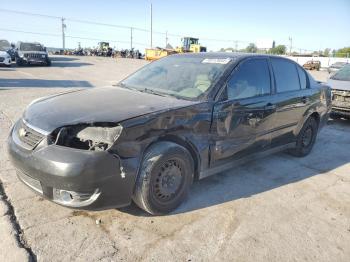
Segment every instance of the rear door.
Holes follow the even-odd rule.
[[[274,129],[272,133],[272,146],[276,146],[285,144],[294,141],[295,137],[294,132],[300,120],[302,119],[305,112],[310,105],[310,96],[311,94],[309,86],[310,86],[308,77],[304,69],[303,69],[294,62],[286,59],[275,57],[277,58],[270,58],[271,64],[274,74],[275,88],[272,102],[276,107],[276,113],[274,116]]]
[[[227,82],[222,99],[214,105],[213,116],[213,122],[211,131],[214,139],[211,151],[211,159],[212,167],[218,165],[223,161],[238,157],[254,152],[260,151],[270,146],[271,139],[270,132],[273,126],[272,122],[272,116],[275,111],[275,107],[271,102],[272,79],[268,61],[266,58],[250,58],[241,62],[233,71]]]

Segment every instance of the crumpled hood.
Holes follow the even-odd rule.
[[[29,105],[23,116],[24,120],[35,127],[39,128],[48,132],[51,132],[57,128],[68,125],[72,125],[82,123],[111,122],[115,123],[135,117],[146,114],[162,110],[166,110],[191,105],[197,103],[192,101],[182,100],[170,97],[164,97],[117,87],[105,87],[101,88],[96,88],[73,91],[66,93],[55,95],[36,100]]]
[[[328,84],[332,89],[343,90],[350,91],[350,81],[340,81],[338,80],[328,79]]]

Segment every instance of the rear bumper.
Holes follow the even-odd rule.
[[[136,172],[125,172],[126,168],[121,168],[125,163],[126,167],[128,163],[127,159],[124,163],[119,157],[105,151],[101,152],[95,152],[75,149],[53,145],[46,146],[32,150],[25,149],[16,143],[13,138],[13,134],[11,134],[8,140],[8,150],[11,160],[18,171],[19,179],[35,191],[46,198],[64,206],[93,210],[125,206],[130,204],[136,176]],[[75,198],[71,201],[61,201],[67,199],[67,194]]]

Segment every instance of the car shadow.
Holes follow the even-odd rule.
[[[88,81],[66,80],[57,80],[35,79],[0,79],[0,89],[5,89],[26,88],[90,88],[95,87]]]
[[[77,58],[62,56],[56,56],[52,57],[50,56],[51,61],[64,61],[66,62],[80,60]]]
[[[349,139],[342,138],[337,142],[331,141],[326,137],[332,135],[333,130],[327,130],[320,140],[316,144],[311,154],[303,158],[297,158],[283,152],[272,155],[249,162],[238,167],[198,181],[195,181],[191,187],[189,195],[185,202],[179,206],[176,210],[167,216],[190,212],[242,199],[248,198],[283,186],[301,181],[317,175],[323,175],[330,171],[350,163],[350,154],[348,154],[346,147],[339,147],[339,143],[349,143]],[[149,216],[146,212],[142,211],[133,204],[129,207],[123,208],[118,210],[137,216]],[[350,121],[339,123],[346,126],[345,134],[350,131]],[[338,125],[339,119],[336,123],[330,123],[330,125]]]
[[[13,65],[15,66],[13,67],[20,68],[28,68],[45,67],[77,67],[90,66],[95,64],[83,62],[78,62],[60,61],[52,61],[51,65],[49,66],[44,65],[40,64],[20,65],[22,66]]]
[[[1,65],[0,66],[0,71],[15,71],[15,69],[14,68]]]

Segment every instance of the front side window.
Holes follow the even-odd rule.
[[[240,99],[259,96],[270,94],[270,75],[269,70],[268,63],[266,59],[250,59],[241,63],[230,79],[227,84],[227,95],[229,100],[234,99]]]
[[[297,69],[295,64],[284,59],[272,58],[271,57],[271,62],[273,69],[275,77],[277,90],[277,93],[280,93],[289,91],[300,90],[300,86],[298,74]]]

